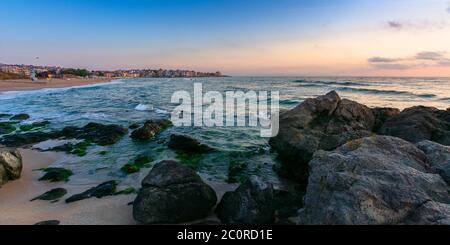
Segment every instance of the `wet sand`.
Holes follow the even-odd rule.
[[[91,85],[93,84],[109,82],[113,80],[109,78],[96,78],[88,79],[77,78],[73,79],[63,79],[41,80],[34,82],[30,80],[0,80],[0,92],[12,91],[16,91],[35,90],[46,88],[59,88],[77,86]]]
[[[64,153],[41,152],[25,149],[21,149],[24,167],[21,179],[9,182],[0,188],[0,225],[31,225],[41,221],[50,220],[59,220],[62,225],[132,225],[136,224],[132,217],[132,206],[126,204],[134,200],[135,195],[122,195],[106,197],[100,199],[96,198],[92,198],[69,204],[65,204],[64,200],[70,196],[86,190],[100,183],[90,183],[86,185],[71,185],[70,182],[66,183],[52,183],[37,181],[42,174],[41,172],[32,170],[46,167],[55,161],[64,157]],[[57,203],[51,203],[48,201],[37,200],[32,202],[30,200],[54,188],[60,187],[67,189],[68,193]]]

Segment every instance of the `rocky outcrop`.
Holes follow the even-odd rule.
[[[23,166],[22,163],[22,158],[20,153],[17,149],[13,149],[0,146],[0,186],[11,180],[15,180],[20,178],[22,171]]]
[[[57,139],[61,138],[66,139],[76,139],[85,140],[103,146],[115,144],[118,141],[127,133],[127,129],[119,125],[106,125],[95,123],[90,123],[82,127],[67,127],[59,131],[45,132],[38,132],[18,133],[4,136],[0,141],[3,145],[14,147],[20,147],[29,145],[52,139]]]
[[[210,212],[212,208],[216,205],[217,199],[216,195],[213,189],[202,181],[195,171],[174,161],[163,161],[156,164],[148,175],[142,182],[142,187],[133,203],[133,215],[134,219],[140,222],[148,224],[173,224],[191,221],[206,217]]]
[[[448,146],[441,145],[437,143],[430,141],[422,141],[417,144],[417,147],[423,151],[426,155],[427,159],[427,164],[431,167],[432,171],[438,174],[450,185],[450,147]]]
[[[135,140],[140,140],[142,141],[149,140],[156,136],[157,134],[171,126],[172,124],[169,120],[163,119],[159,120],[153,120],[145,122],[145,124],[141,127],[137,129],[132,132],[130,137]]]
[[[214,150],[212,148],[206,145],[201,143],[197,140],[188,136],[184,135],[180,135],[174,134],[170,136],[170,140],[168,145],[170,149],[176,150],[194,153],[206,153]]]
[[[372,108],[372,111],[375,117],[375,124],[373,130],[375,132],[379,130],[384,124],[387,120],[391,118],[400,114],[400,110],[396,108]]]
[[[259,178],[255,176],[252,176],[234,192],[226,192],[217,207],[216,212],[222,223],[231,224],[270,224],[274,222],[275,215],[274,200],[274,191],[272,185],[263,181]]]
[[[380,134],[398,137],[413,143],[417,143],[426,140],[430,140],[445,145],[450,145],[450,110],[445,111],[430,107],[417,106],[403,110],[400,114],[389,119],[385,122],[378,132]]]
[[[31,201],[39,200],[52,201],[56,201],[60,198],[67,194],[67,190],[63,188],[57,188],[53,189],[44,193],[44,194],[38,196],[30,200]]]
[[[450,224],[450,189],[440,176],[429,172],[425,153],[412,144],[401,139],[387,136],[375,136],[351,141],[331,152],[317,151],[310,163],[310,174],[304,207],[300,213],[300,220],[302,224],[426,224]]]
[[[332,150],[350,140],[360,138],[371,135],[377,120],[372,110],[366,106],[350,100],[341,99],[335,90],[325,95],[312,99],[308,99],[295,108],[280,115],[280,130],[278,135],[270,140],[270,144],[278,153],[283,162],[280,172],[288,177],[292,177],[301,182],[306,182],[308,174],[308,164],[316,150]]]

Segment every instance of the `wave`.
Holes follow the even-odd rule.
[[[136,109],[134,110],[141,111],[152,111],[154,109],[152,105],[140,104],[134,108]]]
[[[342,91],[356,92],[360,92],[374,94],[381,94],[396,95],[400,95],[415,96],[425,98],[432,98],[437,96],[434,94],[418,94],[406,91],[392,90],[369,89],[362,88],[342,87],[338,87],[340,88],[335,88],[335,90]]]
[[[368,84],[355,82],[343,81],[342,82],[336,81],[314,81],[300,80],[296,80],[295,83],[303,83],[305,87],[306,86],[312,86],[310,87],[325,85],[330,85],[347,86],[368,86]]]
[[[64,92],[73,89],[82,89],[89,88],[106,86],[124,83],[124,81],[122,80],[116,80],[109,82],[99,83],[87,85],[81,85],[73,86],[58,88],[45,88],[34,90],[18,91],[14,91],[0,92],[0,100],[4,100],[13,99],[24,96],[32,95],[45,94],[57,92]]]
[[[155,111],[156,113],[165,115],[170,114],[168,111],[162,109],[156,108]]]
[[[290,99],[284,99],[286,100],[281,100],[278,102],[282,105],[295,105],[301,103],[301,101],[300,100]]]

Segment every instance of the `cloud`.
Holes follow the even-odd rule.
[[[403,29],[403,24],[399,22],[395,21],[388,21],[387,23],[389,28],[400,30]]]
[[[368,59],[369,62],[374,63],[390,63],[400,61],[400,59],[391,58],[379,57],[372,57]]]
[[[421,52],[417,54],[416,54],[415,58],[419,60],[440,60],[444,59],[443,53],[441,52]]]
[[[404,70],[423,67],[435,67],[450,66],[450,59],[445,56],[446,52],[423,51],[425,52],[420,52],[411,57],[397,58],[376,57],[372,57],[368,59],[369,65],[373,67],[378,69],[389,70]]]
[[[385,25],[390,29],[398,31],[405,30],[421,31],[426,30],[442,29],[449,25],[448,24],[448,23],[444,21],[436,21],[428,20],[424,19],[426,20],[413,20],[415,21],[407,20],[391,20],[386,22]]]

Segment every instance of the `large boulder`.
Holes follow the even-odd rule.
[[[430,140],[445,145],[450,145],[450,110],[445,111],[430,107],[417,106],[403,110],[400,114],[389,119],[385,122],[378,132],[380,134],[398,137],[413,143],[417,143],[424,140]]]
[[[140,141],[148,140],[152,139],[157,134],[172,125],[170,121],[165,119],[161,119],[163,120],[152,120],[145,122],[145,123],[142,127],[138,128],[132,132],[130,137],[135,140],[142,140]]]
[[[288,177],[292,177],[301,182],[307,181],[308,172],[308,164],[316,150],[332,150],[345,143],[350,140],[369,136],[375,124],[376,119],[371,109],[366,106],[350,100],[341,99],[335,90],[325,95],[312,99],[308,99],[295,108],[280,115],[280,130],[278,135],[270,140],[270,144],[278,153],[283,162],[281,172]]]
[[[247,181],[234,191],[225,193],[221,201],[218,205],[216,211],[219,218],[223,223],[230,224],[270,224],[274,222],[275,215],[274,198],[274,192],[272,184],[264,182],[259,178],[255,176],[251,176]]]
[[[190,168],[173,161],[163,161],[156,164],[145,179],[142,182],[142,187],[133,203],[133,216],[135,220],[147,224],[176,224],[195,220],[206,217],[217,202],[217,196],[213,189],[202,181],[195,171]]]
[[[22,171],[22,158],[20,153],[17,149],[13,149],[0,146],[0,185],[4,184],[5,183],[9,180],[15,180],[20,178]]]
[[[412,144],[401,139],[387,136],[375,136],[351,141],[331,152],[318,151],[309,164],[311,169],[304,207],[300,212],[300,219],[302,224],[337,224],[342,225],[365,224],[369,225],[390,224],[450,224],[450,189],[440,176],[429,172],[426,162],[427,157],[422,151]]]
[[[450,185],[450,147],[448,146],[441,145],[437,143],[430,141],[422,141],[417,144],[417,147],[423,151],[426,155],[427,159],[427,164],[431,167],[434,172],[438,174]]]

